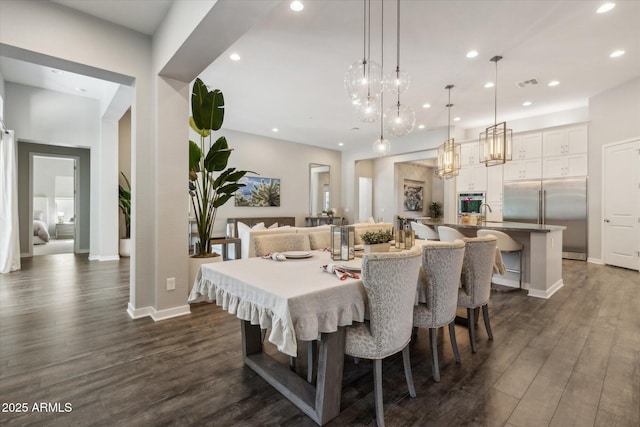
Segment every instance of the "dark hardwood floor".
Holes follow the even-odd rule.
[[[0,425],[106,425],[129,426],[174,425],[249,426],[314,426],[313,422],[242,363],[239,320],[212,304],[193,305],[191,315],[154,323],[150,318],[132,320],[127,316],[129,259],[111,262],[89,262],[85,256],[66,254],[23,259],[23,271],[0,275]],[[491,293],[490,312],[495,341],[488,341],[481,321],[478,330],[478,352],[472,355],[465,327],[456,327],[463,365],[456,366],[446,334],[439,333],[441,357],[441,383],[432,382],[427,331],[421,330],[410,351],[417,398],[409,399],[400,356],[384,360],[385,418],[388,426],[640,426],[640,276],[638,272],[575,261],[563,261],[565,286],[549,300],[526,297],[525,292]],[[330,426],[376,426],[371,362],[363,361],[357,365],[346,357],[341,414]],[[304,373],[305,346],[300,344],[300,371]],[[40,413],[32,406],[47,403]],[[16,412],[24,402],[28,412]]]

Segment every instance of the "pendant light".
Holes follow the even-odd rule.
[[[380,110],[380,138],[375,141],[373,145],[374,152],[379,156],[387,156],[390,152],[390,142],[384,138],[384,123],[382,110]],[[384,29],[383,31],[384,25],[381,25],[381,64],[384,65]],[[382,24],[384,23],[384,0],[381,4],[381,8]],[[381,105],[384,99],[384,94],[381,92],[380,97]]]
[[[380,107],[380,103],[379,96],[383,89],[382,68],[380,65],[370,59],[370,27],[371,13],[370,0],[363,0],[363,59],[355,62],[348,67],[344,80],[345,89],[348,96],[356,107],[361,120],[367,122],[373,122],[377,120]]]
[[[502,58],[501,56],[495,56],[490,60],[495,63],[494,107],[494,125],[487,128],[484,132],[480,133],[479,141],[480,149],[480,161],[484,163],[487,167],[502,164],[512,159],[512,129],[507,129],[506,122],[497,123],[497,99],[498,77],[497,69],[498,63]]]
[[[459,174],[460,166],[460,144],[455,144],[455,138],[451,138],[450,134],[451,124],[451,108],[454,104],[451,104],[451,90],[455,85],[448,85],[444,88],[449,91],[448,102],[446,106],[448,110],[448,133],[447,140],[442,145],[438,147],[437,166],[436,173],[437,177],[449,179]]]
[[[385,110],[384,116],[386,129],[389,134],[397,136],[405,135],[411,132],[415,125],[415,113],[411,107],[400,103],[400,95],[405,92],[409,85],[410,77],[408,73],[400,70],[400,0],[397,0],[397,19],[396,26],[397,56],[396,69],[385,77],[384,86],[387,90],[397,95],[397,102]]]

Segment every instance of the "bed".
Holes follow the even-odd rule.
[[[48,197],[36,196],[33,199],[33,223],[32,227],[33,241],[34,245],[46,244],[50,239],[48,223]]]

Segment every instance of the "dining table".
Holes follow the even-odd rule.
[[[219,263],[201,265],[188,302],[212,301],[241,320],[243,362],[251,368],[318,424],[322,425],[339,415],[344,358],[345,326],[365,320],[367,296],[361,279],[347,276],[343,281],[335,274],[327,272],[322,267],[331,264],[341,265],[354,271],[353,262],[332,261],[329,252],[315,250],[281,261],[257,257]],[[297,342],[318,340],[317,383],[312,384],[263,351],[262,330],[270,330],[267,339],[281,352],[293,357],[297,357]]]

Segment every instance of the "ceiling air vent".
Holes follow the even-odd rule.
[[[537,79],[533,78],[533,79],[521,81],[522,82],[517,82],[516,85],[521,88],[537,85],[538,83]]]

